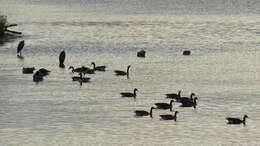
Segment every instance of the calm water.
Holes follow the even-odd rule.
[[[8,16],[9,22],[18,23],[18,27],[13,30],[23,31],[23,36],[13,39],[1,40],[0,47],[0,145],[135,145],[255,145],[259,145],[260,131],[260,62],[260,17],[259,12],[260,2],[256,0],[221,1],[207,0],[181,0],[167,1],[150,0],[146,1],[102,0],[32,0],[0,0],[0,13]],[[177,122],[160,120],[160,114],[169,114],[169,111],[154,110],[152,119],[148,117],[140,118],[134,118],[134,110],[148,110],[157,102],[169,102],[163,94],[176,92],[182,89],[182,95],[187,96],[193,92],[199,97],[198,108],[181,108],[178,103],[174,103],[174,109],[179,111]],[[72,74],[67,68],[71,65],[78,67],[84,65],[88,67],[93,60],[98,65],[107,65],[107,71],[89,75],[92,81],[81,86],[77,83],[71,81]],[[32,81],[32,75],[22,75],[22,67],[33,67],[38,69],[43,67],[52,71],[50,75],[44,78],[43,82],[37,84]],[[226,125],[225,116],[241,117],[248,114],[247,125]],[[132,91],[134,87],[139,89],[136,100],[121,98],[119,92]],[[18,42],[25,39],[25,47],[23,51],[24,60],[16,58],[16,49]],[[115,76],[113,70],[125,70],[130,63],[130,79]],[[65,62],[66,69],[59,69],[58,64],[58,56],[63,49],[67,54]],[[136,58],[136,52],[142,49],[147,50],[147,58]],[[182,51],[186,49],[192,50],[192,56],[183,56]]]

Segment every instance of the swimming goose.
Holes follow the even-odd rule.
[[[174,101],[175,100],[171,100],[170,103],[171,104],[165,103],[156,103],[154,104],[158,107],[155,108],[160,109],[162,109],[167,110],[165,109],[170,109],[171,112],[172,110],[172,104]]]
[[[17,49],[17,53],[18,55],[16,56],[22,56],[21,53],[22,50],[24,46],[24,40],[23,40],[19,42]],[[21,54],[18,54],[19,53]]]
[[[115,72],[117,76],[122,76],[127,75],[128,78],[129,74],[129,70],[131,66],[132,65],[128,65],[127,68],[127,72],[118,70],[113,71]]]
[[[246,118],[248,118],[248,116],[246,115],[244,115],[243,120],[242,120],[238,118],[234,118],[228,117],[225,119],[229,121],[228,122],[227,124],[239,124],[244,123],[242,124],[246,125]]]
[[[145,57],[145,53],[147,53],[143,50],[142,50],[138,52],[137,53],[137,57]]]
[[[88,68],[83,66],[79,68],[74,68],[72,65],[71,67],[70,65],[69,70],[72,69],[72,73],[77,72],[78,73],[82,72],[87,69],[90,69]]]
[[[180,98],[181,97],[180,93],[181,95],[181,91],[179,91],[178,94],[174,93],[166,94],[166,98],[177,99],[175,98]]]
[[[150,115],[151,119],[152,117],[152,110],[156,108],[152,107],[151,106],[150,113],[146,111],[142,110],[137,110],[135,111],[136,117],[146,116]]]
[[[59,67],[64,68],[65,67],[64,63],[66,54],[64,50],[60,53],[59,58]]]
[[[191,93],[190,97],[181,97],[175,98],[176,100],[176,102],[189,101],[193,101],[193,96],[195,96],[195,94],[193,93]]]
[[[96,66],[94,62],[92,62],[91,65],[93,65],[93,70],[101,71],[105,71],[106,66]]]
[[[24,66],[22,70],[23,74],[32,74],[35,69],[34,67],[28,68],[24,68]]]
[[[183,104],[181,105],[179,106],[181,107],[192,107],[196,108],[197,104],[197,99],[199,98],[196,97],[192,100],[194,101],[188,100],[179,101]]]
[[[83,77],[81,71],[79,74],[80,76],[79,77],[77,76],[72,77],[72,81],[86,82],[89,82],[90,78],[86,77]]]
[[[128,92],[124,92],[120,93],[122,97],[132,97],[136,98],[137,94],[136,96],[136,91],[138,91],[138,89],[136,88],[134,88],[134,92],[132,93]]]
[[[179,113],[177,110],[174,115],[166,114],[168,115],[160,115],[161,119],[164,120],[175,120],[176,122],[177,118],[177,113]]]

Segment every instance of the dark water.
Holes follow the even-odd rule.
[[[0,46],[0,141],[1,145],[210,145],[259,145],[260,131],[260,120],[259,116],[260,94],[260,66],[259,62],[260,30],[259,1],[215,1],[211,0],[197,1],[186,0],[182,1],[130,1],[112,0],[108,1],[64,0],[45,1],[39,0],[30,1],[14,0],[6,1],[0,0],[0,13],[8,16],[9,22],[18,23],[18,27],[12,29],[24,32],[22,37],[1,41]],[[157,102],[170,102],[164,98],[166,93],[176,92],[182,89],[182,95],[187,96],[193,91],[199,99],[197,109],[179,107],[179,103],[174,103],[174,109],[179,111],[177,122],[160,120],[160,114],[169,114],[169,111],[154,110],[152,119],[148,117],[140,118],[134,117],[134,110],[148,110]],[[72,73],[66,68],[72,65],[77,67],[90,65],[93,60],[98,65],[107,65],[107,71],[89,75],[92,81],[81,86],[77,83],[71,81]],[[32,75],[22,75],[22,67],[33,67],[38,69],[43,67],[52,71],[41,83],[35,84],[32,80]],[[247,125],[226,125],[225,116],[241,117],[248,114]],[[136,100],[121,98],[119,92],[133,91],[133,87],[139,89]],[[115,76],[113,70],[124,70],[131,63],[130,79]],[[16,58],[16,49],[18,42],[25,39],[25,46],[23,52],[24,60]],[[58,56],[63,49],[67,54],[65,62],[66,69],[59,69],[58,64]],[[147,58],[136,58],[136,52],[142,49],[147,50]],[[192,51],[191,56],[183,56],[182,51],[188,49]]]

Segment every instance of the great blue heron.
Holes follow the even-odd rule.
[[[64,63],[66,55],[65,51],[62,51],[59,56],[59,67],[64,68],[65,67]]]
[[[17,55],[18,53],[20,54],[16,56],[21,56],[21,52],[24,46],[24,40],[23,40],[19,42],[17,49]]]

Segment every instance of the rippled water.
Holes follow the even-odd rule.
[[[107,1],[66,1],[62,0],[48,1],[31,1],[11,0],[7,2],[0,0],[0,12],[8,16],[9,22],[18,23],[18,27],[13,30],[23,31],[23,36],[13,39],[1,40],[0,47],[0,141],[1,145],[210,145],[259,145],[260,131],[260,98],[260,66],[259,62],[260,30],[259,1],[226,1],[219,2],[211,0],[199,1],[121,1],[117,0]],[[174,103],[174,109],[179,111],[177,122],[160,120],[159,115],[171,113],[168,111],[154,110],[152,120],[150,117],[138,118],[134,117],[134,110],[148,110],[157,102],[169,102],[164,94],[178,91],[182,90],[182,95],[187,96],[194,91],[199,99],[197,109],[179,107],[179,103]],[[98,65],[107,65],[107,71],[89,75],[91,82],[81,85],[71,81],[72,74],[67,68],[71,65],[78,67],[84,65],[88,67],[93,60]],[[31,67],[51,69],[51,74],[43,79],[45,80],[37,84],[32,81],[32,75],[22,74],[22,67]],[[248,114],[247,125],[227,125],[225,117],[229,116],[242,118],[244,114]],[[131,91],[138,87],[137,100],[121,98],[119,92]],[[16,49],[18,42],[25,39],[25,46],[23,52],[24,59],[16,58]],[[130,79],[115,76],[113,70],[125,70],[130,63]],[[65,62],[66,69],[59,69],[58,64],[58,56],[63,49],[67,54]],[[136,52],[142,49],[146,50],[147,58],[136,58]],[[192,51],[191,56],[183,56],[182,51],[188,49]]]

